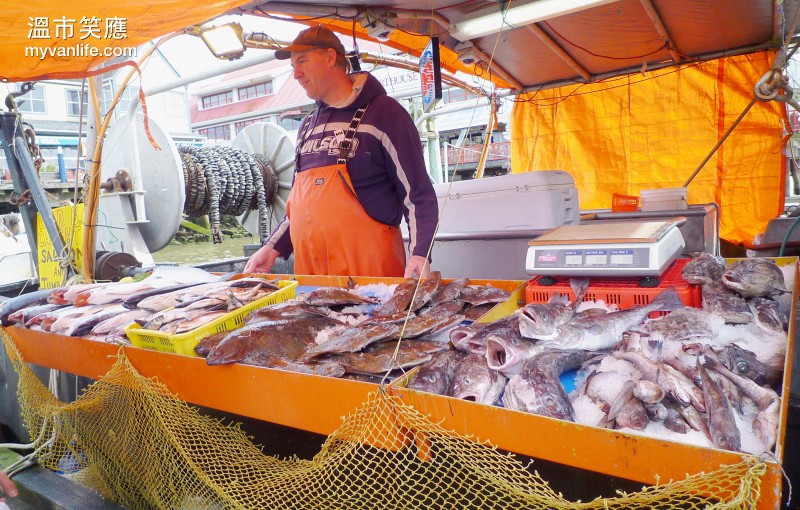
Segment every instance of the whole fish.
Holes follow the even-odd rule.
[[[723,273],[726,269],[727,265],[724,259],[720,257],[707,252],[702,252],[686,264],[682,271],[682,276],[684,280],[691,284],[700,285],[709,285],[719,281]]]
[[[268,365],[272,356],[287,361],[296,362],[302,357],[310,345],[314,344],[314,339],[319,331],[338,323],[334,320],[323,317],[310,317],[302,319],[289,319],[255,322],[233,331],[217,345],[211,349],[206,358],[207,364],[212,365],[234,363],[243,363],[261,366]]]
[[[417,279],[406,279],[405,281],[397,285],[391,297],[374,311],[372,313],[372,317],[390,316],[407,310],[412,300],[417,283]]]
[[[50,313],[42,320],[41,325],[44,330],[56,333],[65,333],[73,328],[79,322],[86,318],[91,316],[107,307],[109,305],[93,305],[82,307],[69,307],[61,310],[68,310],[67,313],[59,314],[60,310]]]
[[[88,289],[110,285],[113,283],[109,282],[99,282],[101,283],[78,284],[52,290],[50,295],[48,298],[48,302],[55,304],[71,305],[74,304],[74,300],[78,293]]]
[[[453,319],[452,316],[444,313],[417,316],[409,320],[401,330],[400,334],[402,338],[410,338],[417,337],[434,330],[442,325],[451,323]]]
[[[212,282],[176,290],[164,293],[158,293],[143,299],[137,303],[137,307],[155,312],[159,312],[179,305],[184,302],[200,298],[202,296],[216,292],[218,290],[230,288],[230,282]]]
[[[667,364],[658,362],[654,362],[637,352],[617,352],[612,353],[614,357],[628,361],[634,364],[645,379],[657,384],[684,406],[694,405],[700,411],[705,411],[705,404],[703,398],[703,392],[688,378]]]
[[[669,287],[660,294],[651,302],[642,306],[598,316],[580,316],[558,328],[558,336],[551,340],[544,341],[547,348],[562,349],[579,349],[599,351],[612,348],[621,338],[624,332],[630,328],[640,323],[653,311],[669,311],[678,309],[684,306],[679,297],[674,287]]]
[[[782,333],[786,331],[785,318],[781,310],[779,303],[772,299],[764,297],[754,297],[747,302],[750,310],[753,315],[754,321],[759,327],[767,331]]]
[[[89,334],[93,330],[95,326],[104,321],[129,312],[130,310],[120,304],[111,306],[98,311],[80,320],[76,321],[72,327],[62,333],[69,336],[81,336]]]
[[[493,303],[487,303],[475,306],[471,305],[467,305],[464,313],[467,320],[476,321],[480,319],[484,315],[492,309],[497,304],[492,302]]]
[[[11,325],[7,318],[13,313],[24,308],[40,305],[48,303],[48,298],[53,291],[52,289],[45,289],[24,294],[7,300],[0,303],[0,322],[4,326]]]
[[[210,323],[215,320],[225,316],[228,313],[224,310],[203,313],[186,319],[174,321],[161,326],[160,330],[172,334],[180,334],[188,332]]]
[[[447,301],[439,304],[426,307],[419,311],[417,315],[422,316],[445,314],[452,316],[458,314],[463,309],[464,303],[459,301]]]
[[[49,327],[52,323],[60,317],[74,313],[78,309],[71,305],[63,305],[56,309],[31,316],[25,324],[26,327],[31,328],[40,327],[41,329],[45,329],[43,324]]]
[[[785,285],[783,273],[774,261],[764,258],[751,258],[735,262],[723,273],[722,280],[724,284],[746,298],[759,296],[768,297],[789,292]]]
[[[270,356],[261,366],[294,372],[321,376],[339,378],[346,374],[345,367],[339,363],[330,361],[310,364],[297,363],[274,356]]]
[[[766,386],[761,386],[751,379],[739,375],[734,372],[729,370],[717,359],[715,354],[707,347],[699,360],[704,367],[717,372],[737,385],[756,405],[761,410],[766,409],[772,402],[780,399],[776,392]]]
[[[311,306],[330,306],[347,305],[370,304],[374,304],[375,300],[363,297],[353,292],[337,287],[322,287],[314,290],[307,294],[304,299],[305,303]]]
[[[753,315],[745,299],[725,285],[720,282],[714,282],[716,283],[704,285],[702,289],[702,305],[703,309],[722,316],[727,324],[746,324],[752,321]]]
[[[284,318],[303,318],[315,316],[324,316],[328,313],[325,309],[317,308],[296,300],[291,300],[256,309],[249,313],[245,319],[245,323],[263,320],[276,320]]]
[[[24,325],[33,318],[40,314],[51,312],[67,306],[65,305],[45,303],[40,305],[29,306],[16,311],[10,314],[6,320],[10,323],[19,323]]]
[[[382,322],[380,323],[369,325],[361,325],[346,329],[337,336],[328,340],[322,344],[311,347],[305,354],[301,361],[308,361],[322,354],[333,353],[358,352],[373,343],[390,338],[396,338],[399,334],[403,324]]]
[[[499,303],[505,301],[510,297],[510,293],[506,290],[490,286],[475,285],[477,286],[465,286],[459,294],[458,299],[474,306],[489,303]]]
[[[451,394],[454,398],[490,405],[495,404],[499,399],[507,383],[506,376],[488,367],[484,357],[473,353],[462,358],[453,375]]]
[[[686,307],[673,311],[665,316],[655,319],[648,320],[644,325],[651,339],[667,342],[699,342],[703,343],[711,341],[714,337],[714,333],[724,326],[724,320],[708,311],[690,307]]]
[[[411,311],[417,311],[429,302],[441,286],[441,273],[438,271],[432,271],[428,277],[418,285],[411,303],[409,307]]]
[[[734,413],[728,400],[722,392],[717,384],[709,375],[698,358],[697,366],[702,382],[702,388],[707,411],[709,429],[712,443],[719,448],[737,452],[741,450],[741,435],[734,418]]]
[[[439,343],[415,340],[400,341],[399,347],[397,341],[392,340],[372,344],[361,353],[346,353],[333,356],[330,359],[344,366],[346,372],[364,374],[381,374],[396,369],[408,369],[430,361],[435,353],[441,352],[446,349],[446,345]]]
[[[570,302],[568,295],[562,296],[556,293],[547,303],[532,303],[528,304],[520,310],[519,330],[522,335],[527,338],[545,340],[552,340],[559,334],[558,327],[569,321],[575,315],[578,304],[582,302],[589,285],[589,279],[571,279],[570,283],[576,298]]]
[[[523,336],[513,328],[503,328],[490,332],[485,341],[486,351],[485,360],[489,368],[502,372],[506,377],[519,373],[526,361],[535,355],[544,350],[543,343]]]
[[[463,289],[467,284],[469,280],[466,278],[461,278],[459,279],[453,280],[439,287],[431,299],[430,304],[431,306],[435,306],[444,303],[456,300]]]
[[[232,332],[228,331],[221,332],[212,334],[201,339],[195,347],[194,350],[197,355],[203,357],[207,357],[211,350],[224,340]]]
[[[769,364],[761,362],[754,353],[735,344],[730,344],[724,347],[722,351],[717,354],[719,358],[729,370],[741,376],[747,377],[760,386],[769,385],[771,386],[780,383],[782,379],[782,370],[777,370]]]
[[[118,333],[126,326],[133,323],[136,319],[140,319],[150,315],[153,313],[146,310],[137,308],[117,315],[115,315],[97,323],[91,330],[91,335],[109,335]]]
[[[148,298],[155,296],[183,290],[201,284],[198,282],[191,283],[170,285],[152,289],[132,295],[123,300],[123,305],[126,307],[131,309],[135,307],[142,301]]]
[[[485,355],[486,351],[486,344],[490,335],[519,335],[518,314],[514,313],[490,323],[476,323],[468,327],[457,328],[452,331],[449,339],[455,348],[464,352],[472,352]]]
[[[442,395],[447,395],[451,388],[455,371],[465,354],[456,350],[448,349],[434,355],[432,359],[426,363],[422,365],[410,383],[408,387],[415,390]]]
[[[510,379],[506,387],[503,399],[506,408],[574,422],[574,411],[571,404],[559,379],[560,375],[569,370],[577,368],[586,361],[596,356],[596,352],[581,350],[549,350],[538,354],[527,361],[524,365],[521,372]]]

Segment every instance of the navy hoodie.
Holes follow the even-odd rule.
[[[358,199],[368,215],[383,224],[397,226],[404,217],[409,227],[409,253],[425,257],[432,242],[438,217],[438,204],[432,184],[425,165],[419,134],[409,114],[396,100],[388,96],[379,81],[365,72],[366,80],[354,101],[348,106],[337,108],[318,101],[316,110],[303,120],[298,133],[298,145],[302,144],[297,172],[337,163],[338,147],[357,109],[367,107],[359,126],[348,160],[347,167]],[[289,233],[289,220],[285,217],[268,239],[283,257],[287,258],[293,250]]]

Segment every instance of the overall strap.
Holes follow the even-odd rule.
[[[354,138],[356,134],[361,121],[366,110],[366,106],[365,108],[360,108],[356,111],[346,132],[343,140],[339,145],[339,156],[337,159],[337,164],[346,164],[349,158],[348,154],[352,146]]]
[[[299,160],[301,151],[304,144],[307,136],[311,128],[312,120],[312,116],[319,111],[318,110],[314,110],[305,117],[304,120],[303,130],[297,140],[297,144],[295,150],[295,166],[294,173],[296,174],[299,169]]]

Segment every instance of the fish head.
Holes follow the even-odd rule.
[[[466,357],[459,366],[454,375],[451,394],[454,398],[492,405],[499,395],[498,385],[505,382],[505,378],[495,370],[491,370],[486,366],[485,361],[481,356],[472,354]]]
[[[522,308],[519,314],[519,325],[520,333],[527,338],[546,339],[550,339],[557,334],[558,327],[566,322],[571,318],[573,313],[571,309],[560,302],[541,303],[531,303]]]
[[[788,292],[782,272],[775,262],[764,258],[754,258],[737,261],[722,274],[722,281],[727,286],[745,297],[766,296],[772,296]]]
[[[559,419],[570,421],[574,421],[573,414],[573,410],[558,392],[547,392],[542,394],[531,410],[533,413]]]
[[[712,427],[712,443],[716,446],[721,449],[732,451],[740,451],[741,447],[741,442],[739,437],[733,434],[728,434],[721,430],[714,430]]]
[[[685,265],[682,271],[682,278],[690,284],[701,285],[711,284],[719,280],[726,268],[725,262],[722,258],[706,252],[704,252],[694,258]]]
[[[616,417],[617,426],[621,428],[629,428],[637,430],[644,430],[649,423],[649,418],[643,404],[639,401],[635,399],[631,399],[621,410]]]
[[[206,358],[207,365],[213,365],[238,363],[244,360],[250,352],[250,347],[249,337],[245,336],[239,336],[235,333],[232,333],[211,349]]]

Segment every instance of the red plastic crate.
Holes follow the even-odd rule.
[[[616,304],[621,310],[648,304],[659,294],[668,287],[674,286],[679,296],[685,305],[700,308],[702,304],[701,286],[688,284],[683,278],[681,274],[684,267],[690,259],[682,258],[677,260],[660,276],[660,284],[656,287],[648,288],[639,286],[639,277],[602,278],[604,277],[589,278],[590,282],[584,301],[604,301],[607,305]],[[556,292],[561,295],[568,294],[571,300],[575,298],[569,283],[570,278],[563,276],[555,277],[556,283],[548,286],[538,283],[542,276],[537,276],[529,281],[526,290],[526,303],[547,303]],[[657,317],[668,312],[653,312],[650,317]]]

